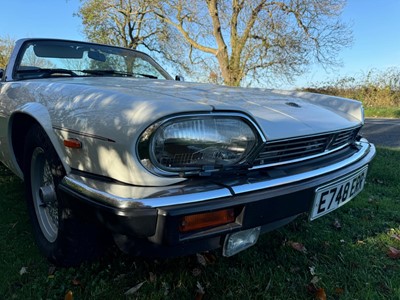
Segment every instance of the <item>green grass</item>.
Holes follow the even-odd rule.
[[[365,108],[365,115],[366,117],[375,118],[400,118],[400,108],[396,107],[369,107]]]
[[[400,241],[395,237],[400,236],[400,182],[398,178],[398,163],[400,159],[400,150],[379,147],[377,157],[370,166],[365,191],[355,199],[338,210],[312,222],[308,222],[306,215],[282,229],[263,235],[255,246],[230,258],[224,258],[217,251],[205,256],[205,265],[195,256],[164,260],[147,260],[124,255],[112,248],[106,256],[92,264],[85,264],[77,268],[55,269],[38,253],[31,236],[22,190],[22,183],[0,165],[0,195],[2,211],[0,215],[0,299],[64,299],[67,292],[71,291],[75,299],[193,299],[201,299],[198,289],[199,285],[204,289],[203,299],[315,299],[315,290],[324,289],[328,299],[400,299],[400,259],[391,259],[387,254],[389,246],[400,249]],[[129,297],[123,293],[140,283],[144,283],[137,292]],[[301,252],[290,246],[294,242],[301,243],[307,251]],[[19,274],[23,266],[28,273]],[[332,225],[336,222],[342,228]]]

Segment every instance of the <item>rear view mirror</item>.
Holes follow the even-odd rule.
[[[106,56],[103,54],[97,51],[90,50],[88,53],[88,57],[92,59],[97,61],[104,62],[106,61]]]
[[[176,81],[184,81],[184,77],[180,75],[176,75],[175,78]]]

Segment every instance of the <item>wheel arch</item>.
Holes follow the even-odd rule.
[[[62,163],[66,173],[70,173],[70,168],[66,161],[65,154],[53,129],[50,115],[46,107],[38,103],[28,103],[12,113],[9,122],[9,135],[11,138],[11,144],[17,166],[21,175],[23,175],[23,167],[24,145],[27,134],[30,128],[35,124],[39,125],[46,134],[49,139]]]

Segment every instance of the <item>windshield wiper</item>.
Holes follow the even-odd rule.
[[[59,68],[34,68],[30,69],[21,69],[17,70],[17,75],[21,75],[22,79],[24,75],[36,75],[35,78],[43,78],[50,77],[53,75],[57,76],[58,75],[62,76],[69,75],[73,77],[79,76],[72,70]]]
[[[155,79],[159,78],[153,75],[141,73],[127,72],[118,71],[112,70],[91,70],[87,69],[85,70],[73,70],[76,71],[88,74],[101,76],[110,75],[115,75],[131,77],[136,76],[140,76],[153,79]]]

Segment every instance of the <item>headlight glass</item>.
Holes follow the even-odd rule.
[[[204,117],[176,118],[148,129],[143,133],[139,147],[139,155],[143,164],[149,169],[149,164],[158,169],[165,172],[195,172],[219,170],[230,166],[243,164],[258,142],[258,136],[252,125],[241,117],[228,117],[222,116],[212,117],[202,116]],[[143,144],[147,144],[148,150],[148,154],[142,150]]]

